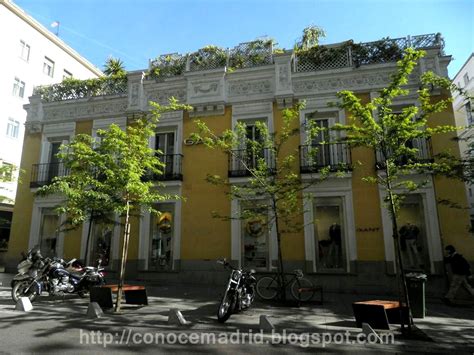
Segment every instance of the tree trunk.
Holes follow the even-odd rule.
[[[125,226],[124,239],[122,249],[122,254],[120,271],[118,287],[116,304],[115,308],[115,312],[119,312],[121,307],[122,295],[122,291],[124,283],[125,272],[126,262],[128,251],[130,232],[130,226],[129,215],[130,207],[130,203],[127,199],[126,215]]]
[[[401,255],[401,251],[398,230],[397,217],[396,219],[397,213],[395,207],[393,192],[389,174],[388,163],[386,162],[387,185],[387,189],[389,196],[390,212],[392,223],[393,230],[392,230],[396,254],[396,270],[398,278],[397,282],[399,289],[399,301],[401,306],[404,298],[408,312],[409,319],[408,322],[408,329],[410,332],[413,321],[410,303],[406,281],[405,273],[403,265],[403,260]],[[403,316],[402,309],[400,315],[401,321],[401,325],[402,331],[404,328],[404,320]],[[402,289],[402,295],[400,292],[400,285]]]
[[[279,222],[278,213],[275,199],[272,199],[272,204],[273,212],[275,216],[275,225],[277,237],[278,260],[278,275],[280,283],[280,292],[281,300],[284,301],[286,300],[286,294],[284,274],[284,269],[282,257],[281,242],[281,236]]]
[[[87,233],[86,245],[84,261],[84,264],[87,265],[88,263],[87,259],[88,259],[89,246],[91,233],[93,220],[93,212],[91,211],[89,220],[88,235]]]

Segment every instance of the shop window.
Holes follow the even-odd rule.
[[[175,205],[171,203],[167,203],[165,204],[158,204],[155,208],[162,213],[158,215],[152,214],[150,220],[150,247],[148,268],[152,270],[172,270],[173,254],[173,244],[175,231],[174,224],[175,211],[174,210]]]
[[[91,241],[89,246],[90,250],[89,255],[89,263],[95,265],[100,258],[101,262],[101,266],[105,266],[109,265],[110,261],[110,254],[113,235],[115,221],[109,215],[109,219],[105,221],[101,221],[93,222],[92,232],[92,236]]]
[[[346,247],[343,202],[342,197],[316,197],[313,205],[314,215],[314,222],[317,268],[318,270],[327,269],[346,269]]]
[[[426,223],[424,217],[424,209],[422,199],[420,194],[412,194],[405,197],[404,201],[400,205],[398,221],[400,239],[401,251],[405,269],[418,270],[428,272],[430,263],[428,247],[428,237],[426,233]]]
[[[57,245],[59,233],[59,225],[60,219],[56,212],[51,208],[43,208],[41,215],[41,222],[39,239],[39,243],[41,252],[44,257],[51,257],[56,256],[57,249]]]
[[[242,247],[242,263],[244,268],[253,268],[268,269],[269,263],[269,245],[268,241],[269,237],[268,222],[268,211],[266,207],[248,203],[247,204],[243,203],[241,207],[241,214],[242,220],[241,225]]]

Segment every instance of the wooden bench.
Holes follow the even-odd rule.
[[[300,299],[301,297],[299,296],[303,293],[305,293],[312,292],[313,294],[311,298],[314,296],[314,293],[319,292],[320,296],[318,301],[317,299],[318,304],[323,304],[323,287],[321,286],[314,286],[312,287],[306,287],[300,288],[297,290],[299,298]]]
[[[114,284],[112,285],[105,285],[93,287],[90,292],[90,302],[97,302],[101,308],[113,308],[113,297],[112,293],[118,293],[118,285]],[[145,286],[131,285],[123,285],[122,288],[125,301],[126,304],[143,305],[148,305],[147,295]]]
[[[405,324],[408,324],[408,312],[405,306],[401,307],[399,301],[375,300],[371,300],[369,301],[354,302],[352,305],[357,326],[362,328],[362,323],[368,323],[373,329],[390,329],[389,324],[397,324],[401,323],[402,316]]]

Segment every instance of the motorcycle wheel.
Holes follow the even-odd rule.
[[[30,302],[34,302],[38,295],[34,290],[32,291],[26,291],[31,282],[29,281],[20,281],[22,282],[17,282],[14,286],[12,290],[12,299],[16,304],[20,298],[23,297],[28,297],[30,301]]]
[[[234,310],[236,303],[236,299],[233,294],[226,292],[222,300],[218,309],[217,316],[218,321],[222,323],[223,323],[227,320],[228,320]]]

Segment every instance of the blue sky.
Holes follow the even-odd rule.
[[[269,36],[276,39],[281,47],[291,48],[305,27],[313,24],[324,28],[328,36],[321,43],[333,43],[351,39],[357,42],[371,41],[389,36],[393,38],[419,34],[441,32],[446,42],[445,52],[454,56],[449,68],[450,77],[454,76],[474,49],[474,0],[239,0],[42,0],[13,0],[17,4],[41,23],[54,31],[49,25],[54,21],[60,21],[59,35],[63,40],[101,69],[108,55],[121,58],[124,62],[127,70],[145,69],[149,60],[161,54],[176,52],[182,53],[194,51],[208,44],[229,47],[263,36]]]

